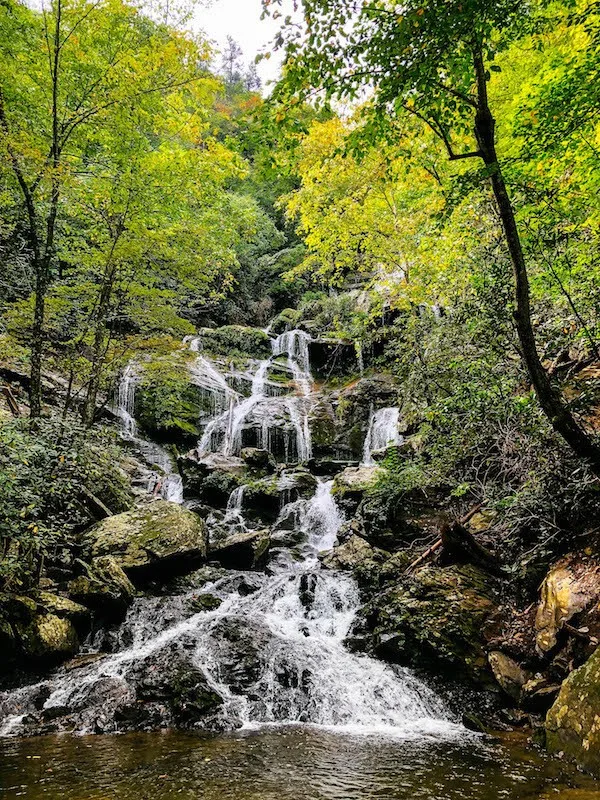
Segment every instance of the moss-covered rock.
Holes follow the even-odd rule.
[[[563,683],[557,699],[548,712],[546,719],[546,747],[552,752],[563,752],[585,769],[600,776],[600,649],[597,649],[587,662],[581,667],[573,672]]]
[[[497,588],[495,580],[481,570],[471,565],[462,565],[443,568],[423,567],[413,575],[406,575],[372,599],[361,613],[372,633],[374,649],[380,656],[398,663],[446,671],[453,677],[463,679],[475,684],[494,685],[485,650],[484,625],[497,607]]]
[[[205,522],[194,513],[174,503],[159,500],[137,509],[105,519],[84,534],[82,542],[84,551],[89,560],[104,556],[112,556],[122,569],[132,576],[149,577],[163,574],[190,571],[207,556],[207,532]]]
[[[217,453],[212,454],[200,459],[193,452],[179,458],[178,463],[182,476],[184,489],[186,497],[195,497],[215,508],[225,508],[229,497],[232,491],[244,482],[246,467],[242,459],[234,457],[227,457]]]
[[[85,625],[89,620],[89,610],[83,605],[68,598],[53,594],[49,592],[40,590],[33,593],[33,598],[36,602],[39,610],[46,613],[55,615],[60,618],[68,619],[76,625]]]
[[[600,565],[597,558],[584,553],[577,553],[566,556],[551,567],[542,584],[535,623],[536,631],[536,646],[540,652],[546,653],[553,649],[557,643],[557,637],[563,625],[576,615],[592,606],[597,606],[600,595]]]
[[[20,646],[26,658],[50,665],[67,659],[73,656],[79,648],[79,642],[75,626],[71,620],[59,617],[53,614],[37,614],[29,624],[17,623],[15,629]]]
[[[349,467],[344,470],[335,477],[332,492],[341,508],[350,514],[354,513],[368,491],[382,474],[382,470],[378,467],[367,466],[365,467]]]
[[[68,584],[69,595],[78,602],[95,611],[105,618],[111,619],[120,619],[125,613],[135,595],[135,588],[123,570],[112,556],[103,556],[93,560],[90,566],[81,562],[83,573]]]
[[[216,328],[204,328],[199,331],[202,342],[203,350],[216,354],[226,354],[230,357],[235,356],[261,358],[266,358],[271,355],[271,345],[269,337],[263,329],[238,325],[229,325]]]
[[[259,448],[248,447],[241,450],[241,457],[245,464],[252,470],[270,474],[275,472],[277,465],[275,460],[271,453],[267,450]]]

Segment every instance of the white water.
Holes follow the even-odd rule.
[[[401,444],[402,438],[398,431],[399,417],[399,409],[396,407],[387,407],[375,411],[371,410],[368,428],[363,449],[363,465],[368,466],[374,465],[373,453],[377,451],[393,445]]]
[[[116,412],[121,422],[122,429],[121,434],[123,438],[132,443],[134,447],[151,467],[158,467],[158,472],[152,471],[148,478],[148,493],[160,494],[163,499],[180,504],[183,503],[183,487],[181,477],[177,471],[173,459],[166,449],[156,443],[146,440],[139,436],[136,422],[134,416],[136,386],[138,379],[138,374],[135,363],[130,362],[122,373],[117,394],[117,405]]]
[[[272,566],[272,575],[252,574],[259,586],[255,592],[242,596],[234,589],[228,576],[202,589],[223,598],[219,609],[185,616],[185,597],[137,599],[119,634],[120,651],[74,673],[62,672],[50,681],[51,692],[43,709],[62,707],[81,708],[94,703],[104,710],[103,687],[115,682],[128,687],[128,675],[148,658],[175,642],[183,642],[193,664],[204,672],[212,688],[225,700],[219,715],[219,726],[253,728],[265,725],[310,724],[358,734],[381,733],[408,738],[463,735],[463,729],[454,723],[436,695],[407,669],[397,670],[369,657],[350,653],[343,645],[359,605],[359,593],[353,580],[346,575],[321,569],[316,555],[335,541],[342,519],[331,494],[332,483],[320,483],[313,498],[307,502],[302,524],[305,534],[302,561],[286,560]],[[32,710],[37,688],[27,687],[4,697],[5,718],[0,735],[18,735],[22,729],[22,715]],[[242,491],[232,497],[230,511],[241,504]],[[250,674],[244,674],[244,666],[249,664]],[[82,722],[81,732],[88,730]]]
[[[253,427],[256,432],[257,446],[272,450],[272,432],[279,427],[286,439],[285,419],[291,427],[295,440],[297,460],[303,462],[311,458],[312,452],[309,422],[310,396],[312,388],[309,359],[309,336],[305,332],[297,330],[284,333],[271,340],[272,350],[271,358],[257,362],[251,379],[251,393],[249,397],[243,398],[230,390],[224,396],[227,400],[227,408],[217,408],[214,417],[208,421],[198,444],[198,452],[202,455],[212,452],[215,448],[227,456],[238,456],[243,446],[243,433],[246,427]],[[279,355],[287,355],[287,365],[295,392],[291,397],[269,397],[269,389],[268,372]],[[220,386],[227,385],[225,378],[206,358],[198,367],[206,387],[212,386],[212,391],[218,391]],[[199,349],[199,339],[191,342],[192,349]]]

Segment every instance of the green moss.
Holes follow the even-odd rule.
[[[588,771],[600,776],[600,649],[597,649],[584,665],[572,673],[563,684],[557,699],[548,712],[546,720],[546,745],[551,752],[563,752]]]
[[[217,355],[260,358],[265,358],[271,355],[271,346],[269,337],[262,329],[237,325],[229,325],[213,329],[207,328],[201,329],[200,334],[204,350]]]

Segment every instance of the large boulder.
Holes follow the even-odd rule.
[[[270,545],[269,530],[258,530],[256,531],[247,531],[233,534],[211,546],[210,553],[211,558],[216,560],[223,566],[230,569],[247,570],[256,568],[264,564]]]
[[[119,566],[131,577],[154,577],[190,571],[207,556],[207,528],[203,520],[192,512],[175,503],[159,500],[137,509],[105,519],[84,534],[82,542],[84,552],[89,560],[105,556],[112,556]]]
[[[245,464],[251,469],[260,472],[272,473],[276,471],[277,465],[273,455],[267,450],[259,448],[248,447],[241,450],[241,457]]]
[[[226,456],[219,453],[215,453],[199,458],[194,450],[186,455],[179,458],[178,463],[182,476],[183,485],[186,497],[195,497],[215,508],[225,508],[229,497],[232,491],[244,482],[246,466],[241,458]]]
[[[487,640],[484,633],[485,625],[497,608],[497,587],[495,579],[476,567],[469,565],[456,565],[443,568],[423,567],[413,575],[406,575],[375,596],[362,610],[356,625],[358,629],[364,622],[372,632],[374,651],[384,658],[398,663],[447,672],[451,677],[464,680],[473,684],[489,686],[494,685],[485,650]]]
[[[546,745],[551,752],[563,752],[585,769],[600,776],[600,649],[597,649],[584,665],[572,673],[563,683],[558,696],[548,713],[546,719]]]
[[[0,593],[0,642],[3,647],[3,667],[9,668],[13,664],[18,663],[25,667],[52,666],[73,656],[79,650],[79,637],[88,630],[90,614],[87,608],[67,598],[44,591],[37,590],[30,597]]]
[[[92,560],[90,565],[80,562],[83,574],[70,581],[68,585],[69,594],[73,599],[96,612],[106,619],[117,620],[122,618],[135,596],[135,588],[124,571],[114,558],[110,556],[102,556]]]
[[[335,477],[332,493],[340,507],[349,514],[354,514],[356,510],[368,491],[384,472],[381,468],[374,466],[362,466],[360,467],[349,467],[345,469]]]
[[[28,624],[16,623],[15,629],[21,648],[27,660],[33,660],[48,665],[59,663],[75,655],[79,648],[79,641],[74,623],[70,619],[52,614],[43,614],[36,614]]]
[[[559,634],[564,625],[577,615],[590,610],[592,619],[585,619],[588,629],[593,626],[599,633],[600,617],[598,610],[598,602],[600,598],[600,564],[596,558],[586,553],[577,553],[566,556],[553,565],[543,581],[535,622],[536,632],[536,645],[540,653],[549,653],[556,645]]]

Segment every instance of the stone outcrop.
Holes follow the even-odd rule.
[[[208,540],[206,526],[203,520],[192,512],[176,504],[160,500],[134,510],[105,519],[84,534],[82,542],[84,553],[89,560],[104,556],[111,556],[130,577],[144,578],[161,576],[165,574],[189,571],[206,557]]]
[[[234,569],[245,570],[257,568],[263,564],[267,555],[270,544],[269,529],[236,533],[211,546],[210,553],[210,558],[216,560],[224,567]]]
[[[535,621],[536,631],[536,646],[541,653],[548,653],[556,646],[558,636],[565,623],[569,622],[576,615],[588,610],[592,611],[596,625],[600,625],[600,614],[598,610],[598,603],[600,599],[600,565],[594,556],[579,553],[566,556],[551,568],[543,582]]]
[[[362,622],[371,632],[374,651],[384,658],[398,663],[445,671],[453,678],[465,680],[476,685],[491,686],[493,682],[485,649],[487,642],[483,629],[497,607],[497,586],[495,580],[478,568],[470,565],[461,565],[442,568],[422,567],[413,575],[407,575],[373,598],[361,611]]]
[[[562,752],[590,772],[600,776],[600,650],[596,650],[586,663],[570,675],[563,683],[557,698],[546,716],[546,743],[549,750],[555,753]]]
[[[96,612],[102,617],[113,620],[122,618],[135,595],[135,588],[124,571],[114,558],[110,556],[102,556],[94,559],[90,565],[79,561],[83,573],[69,582],[68,587],[69,594],[73,599]]]

